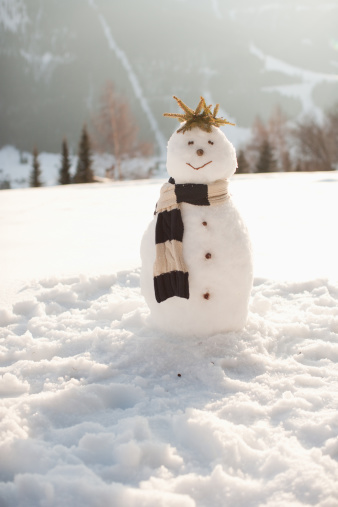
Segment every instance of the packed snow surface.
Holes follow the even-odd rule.
[[[204,340],[167,335],[147,327],[148,309],[140,293],[139,243],[152,214],[162,182],[158,180],[1,191],[0,205],[1,327],[0,350],[0,503],[1,507],[107,506],[130,507],[316,506],[334,507],[338,506],[338,278],[336,233],[338,173],[234,175],[229,189],[249,228],[254,250],[254,280],[248,323],[243,331],[214,335]]]

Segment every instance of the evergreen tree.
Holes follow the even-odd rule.
[[[79,141],[78,161],[76,171],[74,178],[74,183],[89,183],[94,181],[94,174],[92,168],[91,148],[90,143],[90,139],[87,130],[86,124],[84,124],[81,135],[80,142]]]
[[[249,164],[245,156],[244,151],[243,149],[240,149],[238,153],[237,159],[238,167],[236,171],[238,174],[251,172],[249,170]]]
[[[256,172],[272,172],[276,170],[276,161],[274,157],[273,152],[271,145],[267,139],[262,142],[259,152],[259,156],[258,161],[256,167]]]
[[[66,138],[64,138],[62,145],[62,154],[61,167],[59,173],[59,184],[63,185],[72,183],[71,182],[71,178],[70,173],[71,164],[69,156],[68,144]]]
[[[33,154],[33,158],[32,171],[30,177],[30,187],[38,187],[42,186],[41,178],[41,174],[40,165],[38,158],[38,151],[36,147],[34,147]]]
[[[2,177],[3,171],[4,173],[3,169],[0,169],[0,190],[9,189],[11,188],[11,183],[7,175],[3,178]]]

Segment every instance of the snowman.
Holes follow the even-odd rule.
[[[173,96],[185,113],[181,114],[164,113],[164,116],[177,118],[183,125],[170,137],[167,148],[167,170],[170,176],[169,181],[162,186],[153,221],[149,225],[142,238],[141,249],[142,268],[141,273],[141,290],[150,310],[150,322],[153,327],[182,336],[206,337],[213,334],[239,330],[245,326],[253,277],[252,258],[250,241],[246,227],[229,194],[228,180],[235,172],[237,165],[235,149],[219,127],[231,122],[217,117],[218,103],[213,112],[202,97],[196,109],[192,110],[179,99]]]

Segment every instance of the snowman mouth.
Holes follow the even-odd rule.
[[[205,167],[207,165],[213,162],[211,161],[208,162],[203,165],[199,167],[195,167],[190,164],[191,163],[185,163],[188,165],[194,169],[194,170],[198,170]]]

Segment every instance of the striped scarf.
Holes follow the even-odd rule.
[[[184,227],[180,207],[181,203],[187,203],[198,206],[212,206],[224,203],[229,198],[228,189],[228,180],[222,179],[210,184],[175,184],[174,178],[170,178],[168,182],[162,186],[155,213],[157,217],[155,237],[156,245],[156,257],[154,265],[154,282],[155,296],[158,303],[175,296],[189,299],[189,273],[183,258],[183,242]]]

